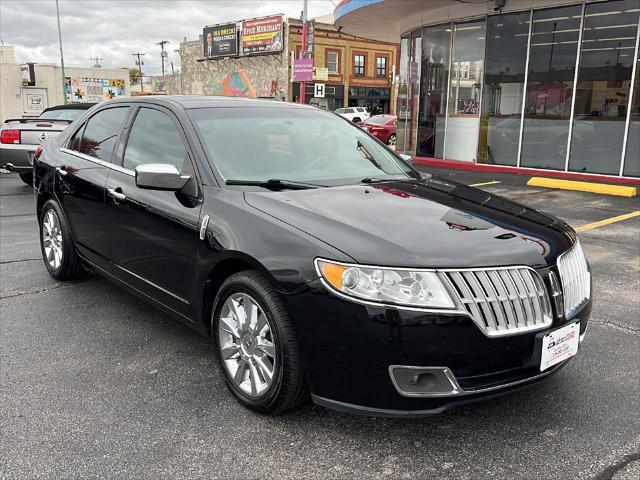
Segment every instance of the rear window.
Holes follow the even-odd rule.
[[[381,116],[373,116],[367,120],[367,123],[373,123],[380,124],[387,123],[390,119],[389,117]]]
[[[67,120],[74,121],[82,115],[86,111],[82,109],[55,109],[57,110],[44,111],[38,118],[44,119],[59,120]]]

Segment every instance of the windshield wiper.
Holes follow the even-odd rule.
[[[367,177],[366,177],[361,180],[360,179],[360,183],[373,183],[384,182],[393,180],[394,179],[387,178]]]
[[[287,189],[300,190],[324,187],[321,185],[280,179],[258,180],[242,180],[232,179],[230,180],[226,180],[226,185],[256,186],[271,189]]]

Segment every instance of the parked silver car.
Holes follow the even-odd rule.
[[[33,180],[32,168],[34,152],[46,139],[56,136],[88,109],[95,105],[94,103],[80,103],[76,104],[60,105],[45,109],[37,118],[7,119],[0,128],[0,167],[17,172],[24,183],[31,185]]]

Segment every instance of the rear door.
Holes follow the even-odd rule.
[[[123,140],[121,169],[111,171],[107,183],[107,222],[110,226],[108,234],[114,265],[114,274],[123,281],[189,319],[194,318],[194,307],[196,303],[196,252],[199,242],[199,219],[201,207],[200,189],[190,150],[183,131],[176,118],[170,110],[155,105],[146,105],[139,108]],[[173,164],[184,173],[192,176],[192,193],[139,189],[135,182],[135,166],[150,163]]]
[[[56,170],[56,192],[61,202],[71,230],[79,254],[97,266],[108,270],[109,246],[107,238],[108,226],[105,222],[106,207],[105,202],[105,191],[106,181],[111,168],[116,144],[124,122],[130,111],[128,105],[101,109],[90,117],[73,135],[65,147],[61,149],[60,164]]]

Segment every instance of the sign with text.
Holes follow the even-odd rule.
[[[313,77],[313,59],[306,59],[295,59],[293,63],[293,82],[302,82],[311,81]]]
[[[314,48],[315,26],[315,22],[312,20],[306,22],[306,51],[302,53],[307,57],[313,57]]]
[[[314,86],[314,97],[317,98],[325,98],[325,84],[321,83],[315,83]]]
[[[234,56],[238,55],[238,33],[236,23],[229,23],[212,26],[208,26],[203,29],[203,39],[204,57],[208,58]]]
[[[328,74],[329,76],[328,68],[322,67],[314,67],[313,70],[314,71],[313,76],[313,80],[320,81],[324,81],[324,82],[328,81]]]
[[[241,34],[241,51],[243,55],[249,55],[257,53],[273,53],[282,51],[284,43],[283,36],[283,19],[282,15],[266,17],[242,21]]]

